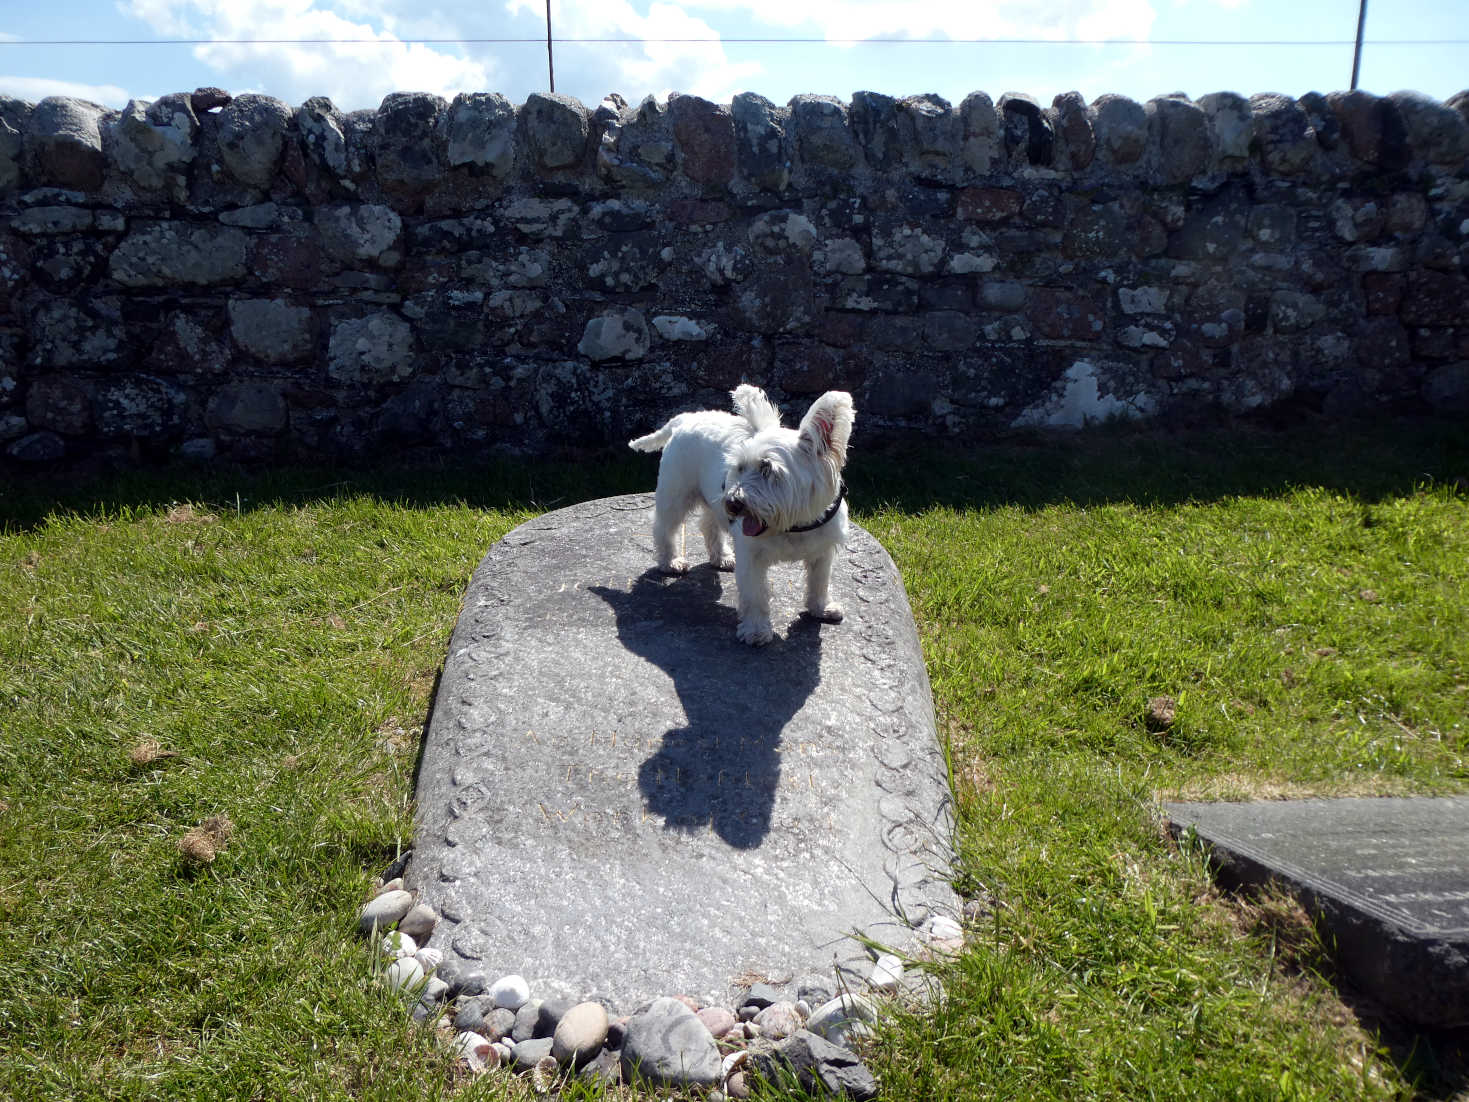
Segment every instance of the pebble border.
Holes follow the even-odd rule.
[[[405,853],[375,883],[358,916],[358,933],[375,946],[372,971],[376,981],[412,1000],[411,1018],[418,1023],[434,1022],[462,1072],[476,1076],[500,1067],[529,1077],[533,1090],[544,1095],[571,1075],[604,1083],[703,1089],[712,1102],[749,1097],[751,1077],[797,1081],[809,1091],[863,1100],[877,1097],[877,1082],[851,1047],[871,1035],[881,1015],[880,1001],[914,989],[924,976],[892,953],[877,954],[867,977],[868,993],[838,992],[813,979],[800,983],[793,1001],[781,984],[750,982],[734,1007],[702,1006],[681,993],[659,998],[628,1015],[613,1018],[602,1001],[535,1000],[525,978],[509,974],[486,985],[481,977],[440,976],[443,951],[418,944],[430,937],[440,917],[405,888],[400,873],[409,855]],[[963,946],[963,930],[955,919],[935,915],[923,926],[924,941],[933,954],[956,954]]]

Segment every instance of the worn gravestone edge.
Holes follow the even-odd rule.
[[[1277,886],[1294,896],[1310,916],[1343,973],[1399,1017],[1423,1027],[1456,1029],[1469,1025],[1469,926],[1434,930],[1385,908],[1361,893],[1314,874],[1295,863],[1266,853],[1222,829],[1199,820],[1210,809],[1242,809],[1274,804],[1326,808],[1336,804],[1373,798],[1340,797],[1269,801],[1169,801],[1161,803],[1170,835],[1179,842],[1190,832],[1200,841],[1216,878],[1227,888]],[[1378,797],[1384,799],[1463,802],[1463,797]],[[1389,977],[1399,974],[1420,978],[1423,982],[1402,984]]]

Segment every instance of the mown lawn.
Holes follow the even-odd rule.
[[[1194,437],[1112,436],[896,455],[857,453],[849,474],[855,513],[899,563],[919,625],[960,809],[958,886],[991,904],[944,978],[946,995],[925,1012],[896,1016],[869,1056],[889,1098],[1387,1098],[1465,1090],[1466,1066],[1450,1040],[1378,1035],[1372,1009],[1325,978],[1330,966],[1299,913],[1283,898],[1230,899],[1213,888],[1200,856],[1170,844],[1156,811],[1160,799],[1469,792],[1469,432],[1452,424],[1383,425]],[[369,879],[411,841],[413,766],[433,687],[468,574],[495,538],[534,513],[591,496],[650,488],[655,463],[618,458],[580,468],[546,465],[347,474],[168,471],[116,477],[81,487],[0,490],[0,1098],[515,1098],[529,1092],[501,1077],[457,1080],[440,1048],[369,984],[352,921]],[[223,813],[234,831],[212,864],[189,865],[177,848],[186,830]],[[1175,698],[1177,722],[1157,732],[1142,721],[1149,697]]]

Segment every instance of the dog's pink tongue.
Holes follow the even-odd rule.
[[[745,535],[749,537],[754,537],[758,536],[766,529],[766,525],[757,518],[747,513],[743,518],[742,523],[742,529]]]

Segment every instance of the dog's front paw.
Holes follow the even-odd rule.
[[[841,605],[837,603],[829,603],[823,608],[817,609],[809,608],[805,611],[805,615],[812,619],[822,622],[835,624],[841,622],[844,618],[844,611]]]
[[[745,620],[740,622],[737,628],[737,637],[740,641],[753,646],[762,646],[771,642],[774,636],[770,623],[766,621]]]
[[[659,571],[664,574],[669,575],[680,575],[685,574],[690,570],[690,565],[687,559],[683,557],[676,557],[667,563],[659,565]]]
[[[732,571],[735,569],[736,561],[733,554],[725,554],[717,558],[711,558],[711,563],[717,569],[721,571]]]

